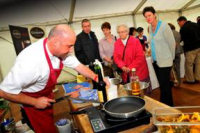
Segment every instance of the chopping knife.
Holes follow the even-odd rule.
[[[73,100],[77,100],[85,102],[99,103],[101,104],[101,102],[96,100],[91,100],[78,98],[69,97],[72,95],[66,95],[64,96],[59,98],[55,100],[56,102],[55,103],[59,102],[63,100],[69,99]]]

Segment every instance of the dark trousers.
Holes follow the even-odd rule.
[[[170,106],[173,106],[172,90],[172,87],[173,85],[170,80],[170,76],[171,68],[173,67],[160,67],[155,63],[157,62],[153,63],[153,65],[155,72],[157,76],[158,81],[160,85],[160,100],[161,102],[166,104]]]
[[[177,79],[180,85],[181,81],[180,74],[180,60],[181,62],[180,54],[176,55],[175,56],[174,64],[175,68],[174,66],[176,73]]]

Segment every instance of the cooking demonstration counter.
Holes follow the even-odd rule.
[[[87,114],[80,114],[76,115],[73,115],[76,125],[82,133],[92,133],[94,132],[92,126],[91,126],[89,118]],[[145,108],[148,112],[153,113],[153,109],[159,107],[170,107],[166,105],[147,96],[144,96],[144,99],[146,103],[145,106]],[[151,116],[150,121],[150,123],[148,124],[144,124],[136,127],[121,131],[123,133],[143,133],[143,132],[145,133],[147,130],[148,129],[152,127],[153,120]],[[92,106],[92,104],[90,103],[75,104],[71,102],[70,101],[71,110],[74,111],[79,110],[79,109]],[[125,90],[121,84],[118,88],[118,95],[119,97],[123,96],[127,96],[129,94]],[[145,118],[144,121],[146,120]],[[148,113],[147,114],[148,116]]]

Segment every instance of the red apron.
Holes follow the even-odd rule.
[[[35,107],[26,105],[22,105],[24,106],[24,109],[33,128],[36,133],[56,133],[58,132],[54,123],[53,116],[53,107],[51,106],[44,109],[36,109]],[[52,99],[54,98],[52,90],[54,89],[57,82],[57,79],[61,71],[63,66],[62,61],[60,61],[60,68],[58,69],[53,69],[50,59],[47,52],[46,47],[47,37],[43,42],[44,50],[47,62],[48,62],[49,67],[50,71],[50,75],[49,76],[48,81],[44,89],[38,92],[32,93],[22,92],[25,94],[29,96],[37,98],[42,97],[44,96]]]

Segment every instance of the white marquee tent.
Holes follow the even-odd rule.
[[[61,23],[66,23],[70,24],[77,34],[82,30],[81,27],[80,22],[83,18],[87,18],[91,20],[92,25],[92,29],[96,34],[99,40],[103,35],[100,27],[103,22],[107,21],[111,23],[112,29],[112,33],[117,36],[116,29],[117,24],[126,24],[131,27],[132,26],[137,27],[142,26],[145,30],[145,34],[147,34],[147,29],[148,25],[145,20],[141,12],[145,6],[153,6],[157,10],[157,14],[158,18],[166,22],[170,22],[176,26],[177,30],[179,30],[177,23],[177,18],[182,15],[186,16],[190,20],[196,22],[196,18],[200,15],[200,0],[0,0],[0,53],[0,76],[5,77],[15,61],[16,55],[9,30],[7,25],[13,25],[25,27],[40,26],[45,28],[47,35],[52,26]]]

